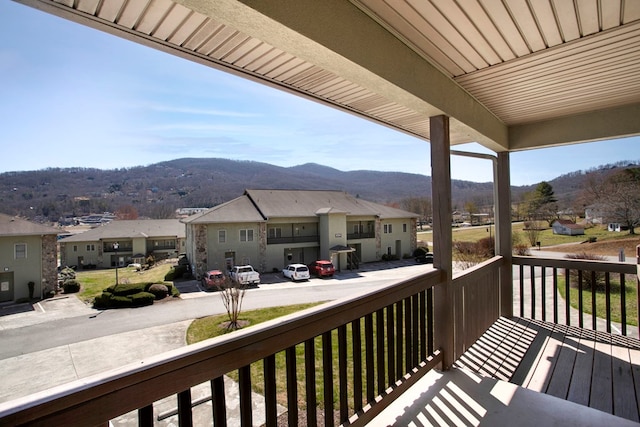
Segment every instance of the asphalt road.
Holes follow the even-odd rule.
[[[151,306],[131,309],[97,310],[87,308],[80,310],[81,314],[73,317],[62,317],[18,327],[8,325],[11,319],[3,319],[7,327],[0,329],[0,360],[38,351],[88,340],[105,336],[174,323],[226,312],[219,295],[215,293],[202,292],[192,283],[182,283],[181,298],[157,303]],[[263,284],[256,288],[247,290],[243,302],[243,310],[301,303],[330,301],[377,289],[392,284],[419,273],[431,269],[432,265],[418,265],[411,260],[384,263],[374,266],[368,266],[366,270],[342,272],[330,279],[313,278],[307,282],[293,283],[285,280],[279,275],[263,275]],[[23,313],[15,316],[28,316],[32,313]]]

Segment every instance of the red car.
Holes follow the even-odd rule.
[[[331,261],[325,260],[318,260],[311,264],[309,267],[311,273],[319,277],[332,277],[335,272],[334,266]]]
[[[202,280],[203,287],[207,290],[215,290],[224,287],[225,283],[225,277],[223,273],[219,270],[212,270],[204,273]]]

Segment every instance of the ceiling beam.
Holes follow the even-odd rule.
[[[640,135],[640,103],[630,104],[630,105],[569,116],[534,123],[510,126],[509,137],[511,151],[516,151],[565,145],[578,142],[587,142]]]
[[[469,141],[476,141],[495,151],[508,151],[508,133],[506,125],[451,79],[385,29],[352,3],[342,0],[281,0],[274,2],[251,0],[175,0],[180,4],[219,21],[334,73],[428,117],[444,114],[450,116],[452,130],[469,136]]]

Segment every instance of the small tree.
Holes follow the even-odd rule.
[[[228,316],[229,321],[226,327],[229,330],[237,330],[241,328],[240,317],[243,299],[246,291],[246,285],[240,283],[229,279],[226,277],[224,283],[218,287],[222,301]]]
[[[605,280],[605,273],[598,271],[594,272],[587,270],[572,270],[570,272],[570,277],[566,279],[570,281],[570,287],[579,288],[579,281],[581,275],[584,290],[596,291],[600,291],[604,290]],[[606,260],[606,257],[594,254],[590,254],[585,252],[574,254],[568,254],[564,257],[571,259],[591,260],[602,261]]]
[[[542,226],[541,222],[537,221],[528,221],[524,223],[524,227],[523,231],[525,236],[529,242],[531,246],[536,246],[540,235],[542,230]]]

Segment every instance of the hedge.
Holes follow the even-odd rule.
[[[157,296],[148,291],[155,283],[138,283],[136,284],[120,284],[110,286],[94,299],[93,308],[111,308],[138,307],[154,304],[153,303]],[[171,283],[163,283],[167,290],[169,295],[174,296],[179,296],[179,291]]]

